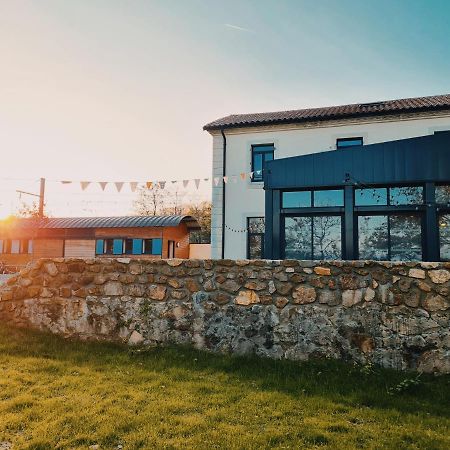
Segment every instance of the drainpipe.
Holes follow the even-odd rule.
[[[226,188],[226,184],[223,179],[222,182],[223,189],[222,196],[222,245],[221,256],[223,260],[225,257],[225,204]],[[227,143],[225,134],[222,128],[221,132],[223,139],[223,177],[227,176],[226,175],[226,153]]]

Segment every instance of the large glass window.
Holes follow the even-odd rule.
[[[359,259],[390,260],[402,261],[405,260],[422,260],[422,245],[421,220],[418,215],[404,215],[370,215],[358,217],[358,233],[359,255]]]
[[[259,182],[263,181],[263,172],[266,162],[274,159],[274,144],[266,144],[262,145],[252,145],[252,170],[253,174],[252,179],[253,182]]]
[[[264,241],[265,225],[265,221],[264,217],[248,217],[247,220],[247,228],[248,232],[247,237],[247,259],[262,259],[264,256]]]
[[[387,205],[387,188],[375,188],[371,189],[355,189],[355,206],[371,206],[378,205],[382,206]]]
[[[423,188],[420,186],[408,186],[404,187],[391,187],[389,190],[389,197],[390,205],[398,205],[423,204]]]
[[[445,214],[439,217],[439,229],[440,251],[440,258],[443,260],[450,260],[450,214]]]
[[[341,248],[342,234],[341,217],[329,215],[290,217],[285,217],[285,258],[290,259],[301,259],[305,260],[318,259],[340,259],[342,256],[342,246]]]
[[[320,190],[314,191],[314,207],[340,207],[344,206],[344,192],[341,188],[340,190]]]
[[[358,219],[359,245],[359,259],[389,260],[388,241],[388,216],[360,216]]]
[[[436,186],[435,190],[436,202],[436,203],[441,204],[450,204],[450,185],[445,185],[441,186]]]
[[[359,146],[363,145],[363,138],[361,137],[353,137],[349,138],[341,138],[337,139],[336,144],[337,149],[355,146]]]
[[[283,192],[282,197],[282,208],[292,208],[311,207],[311,191],[296,191],[292,192]]]

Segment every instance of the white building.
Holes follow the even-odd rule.
[[[213,179],[228,177],[227,183],[220,182],[213,186],[212,238],[212,258],[262,258],[261,249],[264,229],[265,201],[261,170],[264,166],[264,160],[277,159],[326,151],[342,151],[343,147],[371,144],[428,135],[441,131],[450,130],[450,94],[445,95],[339,106],[267,113],[231,115],[211,122],[204,127],[213,137]],[[253,179],[247,177],[243,181],[240,174],[253,172]]]

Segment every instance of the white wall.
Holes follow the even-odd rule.
[[[232,130],[225,131],[227,143],[226,175],[235,175],[251,171],[251,144],[274,143],[275,147],[274,155],[275,159],[336,149],[336,138],[363,136],[365,144],[370,144],[431,134],[435,131],[450,130],[450,113],[445,115],[414,118],[403,118],[379,120],[328,122],[326,126],[307,127],[303,125],[267,128]],[[264,216],[264,192],[262,183],[251,183],[250,180],[243,181],[238,178],[237,183],[229,182],[226,186],[226,226],[236,229],[245,229],[247,217]],[[222,183],[213,188],[212,240],[212,258],[221,258],[222,206]],[[246,233],[238,233],[225,229],[225,258],[246,258]],[[216,133],[213,137],[213,176],[222,176],[222,136]]]

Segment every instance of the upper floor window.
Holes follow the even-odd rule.
[[[336,145],[337,149],[355,146],[362,146],[363,144],[363,137],[351,137],[349,138],[338,138],[336,141]]]
[[[252,153],[251,157],[252,159],[251,163],[252,169],[253,174],[252,179],[253,182],[263,182],[263,172],[266,162],[274,159],[274,144],[259,144],[257,145],[252,145]]]

